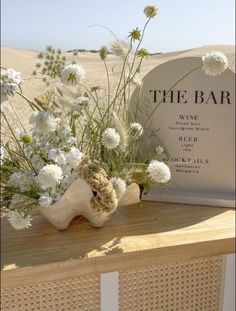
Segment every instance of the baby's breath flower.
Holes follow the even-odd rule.
[[[223,53],[214,51],[209,53],[202,57],[203,63],[203,70],[207,75],[214,76],[220,75],[222,72],[228,68],[228,62],[227,58]]]
[[[118,134],[114,128],[108,128],[103,132],[102,137],[101,143],[108,149],[112,149],[117,148],[120,142],[120,137],[119,132]]]
[[[25,215],[21,213],[14,211],[10,211],[8,214],[8,220],[14,229],[19,230],[27,228],[31,226],[31,221],[32,219],[30,215]]]
[[[67,159],[69,163],[70,168],[76,169],[79,164],[83,156],[83,155],[78,148],[74,147],[72,147],[68,153],[67,155]]]
[[[41,195],[38,201],[38,202],[41,207],[46,208],[50,207],[51,203],[52,205],[52,200],[53,200],[51,196],[50,196],[48,192],[46,192],[42,194]]]
[[[66,164],[67,160],[66,159],[65,153],[61,150],[57,148],[53,148],[49,151],[48,156],[48,157],[51,161],[52,160],[56,163],[60,165],[62,165]]]
[[[146,6],[145,6],[144,10],[144,14],[145,14],[147,18],[152,18],[156,16],[158,11],[158,8],[154,5],[148,5]]]
[[[149,52],[146,50],[148,49],[142,48],[141,49],[137,51],[137,56],[140,57],[144,58],[145,56],[147,58],[149,56]]]
[[[31,171],[28,171],[24,173],[22,172],[16,172],[11,175],[8,182],[8,186],[17,188],[22,192],[26,192],[30,191],[32,187],[36,185],[36,181]]]
[[[1,102],[3,102],[7,100],[8,98],[8,96],[13,96],[19,87],[23,80],[21,78],[21,74],[20,72],[16,72],[14,69],[2,69],[1,72],[0,80],[1,86]]]
[[[158,161],[156,160],[152,160],[148,166],[147,171],[151,180],[154,182],[159,183],[165,183],[169,181],[171,177],[171,173],[169,167],[163,162]]]
[[[61,72],[61,82],[67,85],[73,85],[80,81],[85,76],[85,72],[82,66],[81,66],[77,64],[73,64],[71,65],[67,65]]]
[[[103,60],[105,60],[107,56],[108,52],[108,51],[106,47],[102,47],[99,52],[100,58]]]
[[[118,201],[122,197],[126,190],[126,183],[123,179],[119,178],[111,178],[111,181],[115,190]]]
[[[143,133],[143,129],[142,125],[136,122],[132,123],[130,125],[130,134],[133,138],[138,139]]]
[[[141,30],[137,28],[132,30],[129,35],[128,37],[132,38],[134,40],[138,40],[138,42],[141,38]]]

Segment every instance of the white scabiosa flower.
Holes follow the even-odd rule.
[[[120,137],[119,132],[118,134],[114,128],[108,128],[103,132],[101,141],[102,145],[103,145],[108,149],[113,149],[119,146],[120,141]]]
[[[44,192],[46,193],[41,194],[39,199],[38,201],[40,206],[44,208],[48,208],[51,204],[52,202],[52,198],[48,192]]]
[[[63,84],[68,85],[73,85],[80,81],[85,75],[85,71],[82,66],[81,66],[77,64],[70,64],[72,65],[67,65],[61,72],[61,80]]]
[[[156,160],[152,160],[148,166],[147,171],[151,180],[154,182],[161,183],[165,183],[169,181],[171,177],[171,173],[169,167],[163,162],[158,161]]]
[[[57,165],[52,164],[48,164],[41,169],[38,175],[38,179],[39,185],[43,188],[55,188],[56,184],[57,184],[61,181],[63,177],[63,173],[61,167],[60,167]]]
[[[130,134],[133,138],[138,139],[143,133],[143,129],[142,125],[136,122],[132,123],[130,125]]]
[[[2,69],[1,72],[0,80],[1,88],[1,102],[3,102],[7,100],[8,98],[8,96],[13,96],[22,82],[23,81],[21,78],[21,73],[19,72],[17,72],[13,69]]]
[[[30,215],[24,215],[21,213],[14,211],[12,211],[8,213],[8,220],[14,229],[19,230],[27,228],[31,226],[31,221],[32,219]]]
[[[60,165],[65,165],[67,161],[66,157],[65,152],[64,152],[61,150],[56,148],[52,148],[49,152],[48,154],[48,158],[51,160],[52,160]]]
[[[158,10],[157,6],[153,5],[148,5],[144,7],[144,14],[145,14],[147,18],[152,18],[156,16],[158,11]]]
[[[126,190],[126,183],[123,179],[119,178],[111,178],[111,181],[115,190],[116,194],[118,200],[121,199],[121,198],[124,194]]]
[[[162,146],[158,146],[157,148],[156,146],[156,152],[159,156],[160,155],[164,152],[164,148]]]
[[[83,156],[83,155],[78,148],[74,147],[73,146],[67,154],[66,157],[69,164],[69,167],[75,169],[79,164]]]
[[[212,76],[217,76],[221,74],[222,72],[228,68],[228,61],[226,56],[222,53],[217,51],[215,51],[208,53],[202,57],[203,63],[203,67],[202,67],[205,74]]]
[[[33,126],[33,131],[39,133],[39,134],[43,134],[45,135],[55,131],[59,125],[60,119],[55,117],[52,113],[43,111],[38,111],[40,112],[34,112],[30,119],[30,122]]]

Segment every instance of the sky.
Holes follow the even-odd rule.
[[[143,46],[153,53],[183,50],[211,44],[235,44],[235,0],[158,0],[151,3],[147,0],[1,0],[1,46],[32,50],[43,50],[49,45],[66,50],[81,48],[88,49],[98,49],[102,46],[110,44],[113,40],[111,34],[101,27],[88,27],[96,24],[103,25],[113,30],[118,37],[125,40],[132,29],[143,26],[146,20],[142,10],[146,4],[156,4],[159,8],[158,16],[151,20],[144,39]]]

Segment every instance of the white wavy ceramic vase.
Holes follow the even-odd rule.
[[[82,179],[76,179],[69,187],[61,198],[54,204],[47,208],[39,208],[39,211],[47,218],[49,222],[53,225],[59,230],[65,230],[69,225],[73,218],[77,216],[82,216],[86,218],[94,227],[100,227],[104,225],[104,223],[108,221],[111,216],[111,213],[100,211],[93,210],[90,202],[94,195],[89,185]],[[140,193],[139,186],[136,184],[132,184],[128,186],[125,193],[120,200],[118,206],[121,206],[134,204],[140,201],[139,197]]]

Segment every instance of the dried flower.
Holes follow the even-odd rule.
[[[228,61],[226,56],[222,53],[213,51],[214,52],[208,53],[202,57],[203,63],[203,70],[207,75],[214,76],[220,75],[222,72],[228,68]]]
[[[96,195],[91,201],[92,208],[97,211],[101,211],[101,210],[106,212],[111,213],[115,210],[118,204],[118,200],[117,199],[115,190],[114,190],[112,182],[108,180],[107,175],[103,168],[96,163],[91,161],[87,156],[81,161],[77,170],[79,174],[90,186],[93,191],[96,192]]]
[[[147,18],[152,18],[156,16],[158,11],[158,8],[154,5],[148,5],[146,6],[145,6],[144,10],[144,14],[145,14]]]
[[[171,173],[169,167],[163,162],[158,161],[156,160],[152,160],[148,166],[147,171],[151,180],[154,182],[159,183],[165,183],[169,181],[171,177]]]
[[[106,47],[102,47],[99,52],[100,58],[104,61],[106,59],[108,52],[107,48]]]
[[[128,37],[129,37],[133,40],[136,41],[134,40],[138,40],[138,42],[141,38],[141,30],[137,28],[132,30],[130,33]]]
[[[120,137],[119,132],[118,134],[114,128],[108,128],[103,132],[102,137],[101,143],[108,149],[112,149],[117,148],[120,142]]]
[[[133,138],[138,139],[143,133],[143,129],[142,125],[136,122],[132,123],[130,125],[130,134]]]
[[[127,42],[120,40],[116,40],[118,41],[113,42],[111,46],[112,53],[120,57],[125,58],[128,53],[132,56],[131,57],[133,56],[133,52],[129,49],[131,49],[130,44],[127,43]]]
[[[137,51],[137,56],[140,57],[144,58],[145,56],[147,58],[149,56],[149,52],[146,50],[148,49],[142,48],[141,49]]]

